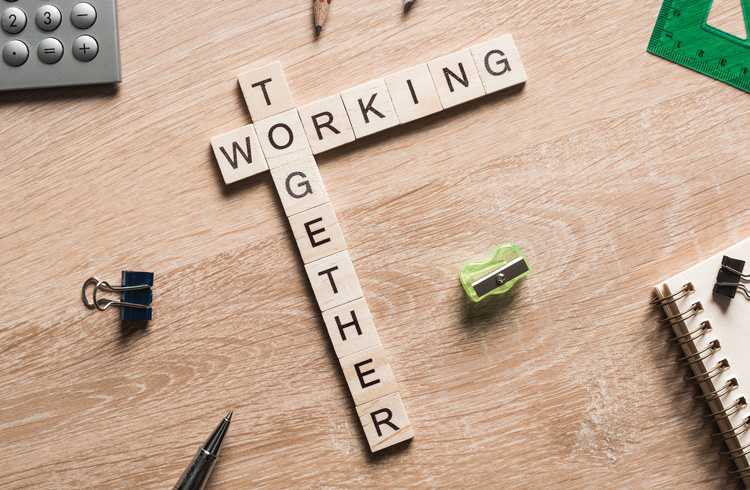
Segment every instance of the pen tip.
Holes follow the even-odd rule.
[[[322,30],[322,26],[316,26],[315,30],[316,32],[316,36],[319,36]]]
[[[233,411],[230,411],[228,415],[224,418],[228,421],[232,421],[231,420],[233,414]]]

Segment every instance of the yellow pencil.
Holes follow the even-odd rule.
[[[331,0],[313,0],[313,8],[316,36],[319,36],[324,24],[329,11]]]
[[[405,0],[404,3],[404,13],[407,13],[412,6],[415,0]]]

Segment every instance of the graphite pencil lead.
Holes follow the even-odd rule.
[[[319,36],[328,15],[330,6],[331,0],[313,0],[313,14],[316,33],[316,36]]]
[[[413,4],[414,3],[413,0],[406,0],[404,4],[404,13],[406,13],[409,11]]]

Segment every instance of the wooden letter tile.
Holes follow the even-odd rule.
[[[414,438],[414,433],[399,393],[393,393],[383,397],[356,407],[357,413],[372,452],[378,451],[399,443]]]
[[[278,61],[263,67],[240,74],[238,78],[244,97],[254,123],[266,118],[296,108],[281,65]]]
[[[381,78],[342,92],[341,96],[357,139],[398,125],[399,121],[394,109],[385,81]]]
[[[511,35],[509,34],[496,39],[470,48],[472,54],[486,93],[491,93],[526,82],[527,76],[516,47]]]
[[[348,251],[342,251],[314,262],[304,265],[321,312],[331,309],[359,298],[363,296],[361,288]]]
[[[398,386],[387,359],[386,353],[382,345],[378,345],[339,359],[342,369],[354,401],[356,407],[398,391]]]
[[[385,81],[400,123],[404,124],[413,120],[433,114],[443,109],[441,102],[429,70],[426,64],[421,64],[407,70],[386,77]]]
[[[347,249],[344,237],[333,208],[330,202],[307,210],[289,217],[290,226],[304,263],[306,264]]]
[[[353,141],[355,137],[349,118],[340,95],[336,95],[311,103],[298,109],[299,114],[313,153],[318,154]]]
[[[354,301],[323,312],[323,318],[333,346],[338,358],[345,357],[360,351],[380,344],[380,340],[368,306],[364,297]]]
[[[248,125],[236,130],[211,138],[211,144],[225,183],[230,184],[264,171],[268,170],[268,165],[259,144],[253,125]]]
[[[329,201],[327,193],[314,158],[311,156],[283,166],[271,169],[271,175],[285,211],[288,217],[325,203]]]
[[[255,127],[260,143],[270,169],[295,161],[312,154],[309,144],[296,109],[269,117],[256,123]]]
[[[431,61],[428,65],[443,106],[446,109],[480,97],[485,94],[479,75],[470,50],[468,49]]]

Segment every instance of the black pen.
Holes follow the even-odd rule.
[[[190,464],[172,490],[203,490],[207,482],[209,476],[215,465],[221,446],[223,440],[229,426],[233,412],[230,412],[221,422],[195,456]]]

